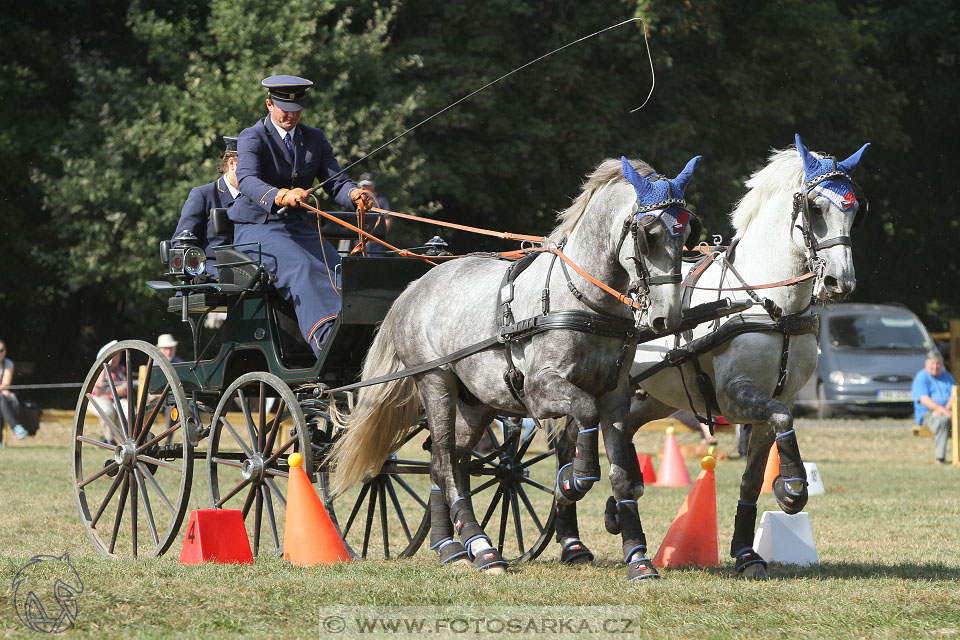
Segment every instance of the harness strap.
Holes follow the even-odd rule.
[[[678,366],[713,349],[739,335],[754,332],[779,332],[785,335],[800,335],[819,332],[819,318],[814,314],[806,316],[784,316],[777,322],[764,318],[749,321],[740,316],[725,323],[716,331],[690,342],[684,347],[671,350],[665,354],[664,359],[638,375],[630,378],[631,385],[638,384],[647,378],[670,366]]]
[[[493,336],[481,342],[463,348],[447,355],[401,371],[372,378],[348,385],[326,390],[327,393],[346,391],[388,382],[421,373],[461,359],[495,345],[501,344],[498,336]]]

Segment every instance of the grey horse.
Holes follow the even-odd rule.
[[[703,325],[688,335],[680,348],[675,337],[651,341],[638,347],[630,379],[642,387],[641,399],[634,398],[625,435],[630,439],[642,425],[683,408],[703,414],[719,414],[732,423],[752,424],[731,550],[737,576],[765,578],[767,564],[752,547],[760,491],[769,450],[776,441],[782,470],[774,485],[774,495],[786,513],[798,513],[807,502],[806,477],[789,409],[797,392],[814,371],[818,358],[816,317],[808,313],[812,298],[830,301],[843,299],[853,291],[856,283],[851,248],[850,229],[861,221],[866,207],[856,197],[850,175],[869,143],[845,160],[808,152],[797,134],[796,146],[773,152],[767,165],[747,180],[748,191],[730,216],[737,233],[729,251],[708,256],[685,280],[685,302],[692,305],[716,299],[725,291],[744,290],[759,304],[714,326]],[[618,532],[624,510],[631,513],[644,486],[631,481],[640,474],[634,457],[629,468],[610,470],[613,495],[607,502],[606,525],[611,534]],[[556,521],[558,542],[562,545],[579,542],[575,506],[560,505]],[[788,283],[765,289],[763,284]]]
[[[347,414],[333,413],[333,422],[344,430],[332,450],[335,495],[378,470],[418,421],[422,402],[430,432],[432,545],[445,563],[469,557],[477,569],[502,573],[506,564],[479,525],[461,476],[460,461],[476,444],[495,415],[506,411],[541,418],[569,415],[581,429],[582,462],[566,473],[566,482],[582,493],[599,477],[597,426],[601,424],[605,439],[612,430],[623,430],[629,406],[625,390],[639,323],[667,333],[680,322],[680,261],[691,218],[682,196],[700,158],[695,157],[674,180],[656,174],[644,162],[607,159],[595,169],[543,247],[561,247],[562,255],[543,249],[513,263],[488,255],[470,255],[440,265],[409,286],[390,308],[364,361],[363,381],[403,371],[501,337],[479,351],[412,375],[360,389],[355,407]]]

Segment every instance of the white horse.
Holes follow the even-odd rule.
[[[793,428],[792,403],[797,392],[814,372],[818,359],[816,315],[808,314],[812,298],[837,301],[852,293],[856,284],[849,229],[862,217],[850,175],[869,143],[844,161],[808,152],[797,134],[795,147],[773,152],[767,165],[745,183],[749,190],[730,215],[736,234],[727,254],[716,252],[707,258],[685,279],[685,307],[716,300],[727,291],[744,290],[759,304],[720,323],[705,324],[685,335],[639,344],[630,378],[643,389],[632,405],[625,436],[630,439],[644,423],[668,416],[678,408],[690,409],[700,414],[720,414],[730,423],[752,424],[731,551],[738,575],[766,577],[766,563],[752,548],[759,494],[769,450],[776,440],[781,463],[773,491],[784,512],[800,512],[807,501],[806,476]],[[646,545],[635,502],[643,490],[642,477],[634,459],[627,458],[625,467],[612,462],[610,476],[614,496],[607,502],[607,530],[623,534],[625,561],[638,563],[634,578],[655,577],[656,571],[645,557]],[[557,519],[557,539],[565,547],[578,538],[574,506],[560,506]],[[762,285],[784,283],[767,289]]]

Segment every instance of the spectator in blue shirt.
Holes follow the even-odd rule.
[[[915,375],[912,385],[912,394],[914,401],[915,423],[927,426],[934,435],[937,462],[941,464],[945,463],[947,441],[950,435],[952,410],[952,398],[951,391],[955,383],[953,376],[945,370],[942,355],[935,348],[927,353],[924,369]]]

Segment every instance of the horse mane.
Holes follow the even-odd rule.
[[[749,226],[758,216],[763,204],[776,193],[788,189],[799,189],[803,184],[805,175],[802,161],[796,147],[792,146],[781,150],[771,150],[767,165],[753,174],[744,184],[749,190],[740,200],[730,215],[730,221],[736,232],[735,237],[741,237]],[[816,157],[821,158],[820,154],[812,153]]]
[[[558,213],[557,217],[558,225],[547,237],[555,244],[571,233],[585,214],[588,203],[600,188],[617,179],[626,182],[622,175],[622,163],[620,159],[608,158],[600,163],[591,173],[587,175],[579,194],[568,208]],[[645,161],[630,159],[630,163],[643,177],[655,172]]]

